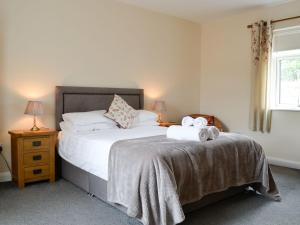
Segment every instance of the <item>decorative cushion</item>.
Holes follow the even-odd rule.
[[[108,112],[104,114],[107,117],[113,120],[119,124],[121,128],[129,128],[132,124],[138,112],[129,105],[128,105],[126,101],[119,96],[118,95],[114,95],[114,98],[109,108]]]

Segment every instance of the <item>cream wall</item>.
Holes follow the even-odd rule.
[[[0,132],[0,143],[4,143],[6,158],[10,159],[10,146],[7,131],[11,129],[29,128],[32,124],[32,117],[23,115],[27,100],[32,99],[37,99],[44,102],[46,114],[41,119],[43,126],[54,127],[54,89],[56,85],[140,88],[145,89],[147,107],[156,99],[162,99],[166,101],[168,109],[168,119],[177,120],[184,114],[198,111],[200,102],[200,26],[191,22],[137,8],[110,0],[10,0],[0,0]]]
[[[268,156],[283,163],[287,163],[296,167],[300,168],[300,112],[284,111],[275,111],[273,114],[272,130],[270,134],[255,133],[248,130],[248,125],[250,98],[250,38],[250,30],[246,28],[247,25],[261,19],[277,19],[300,15],[300,1],[296,1],[285,5],[251,11],[209,22],[202,24],[201,61],[201,78],[200,111],[203,113],[213,114],[217,116],[228,126],[229,130],[248,134],[254,138],[263,145]],[[300,24],[300,20],[289,22],[292,25]],[[287,24],[281,23],[276,26],[287,26]]]

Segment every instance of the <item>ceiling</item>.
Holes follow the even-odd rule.
[[[189,20],[197,22],[202,22],[202,21],[210,18],[223,16],[232,13],[236,13],[245,10],[247,10],[259,7],[277,5],[286,3],[294,0],[117,0],[119,1],[140,7],[147,9],[164,13]]]

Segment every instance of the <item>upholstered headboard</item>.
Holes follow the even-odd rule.
[[[62,120],[62,114],[72,112],[82,112],[95,110],[108,109],[112,101],[115,93],[120,96],[131,106],[136,109],[143,109],[144,105],[144,90],[142,89],[113,88],[86,87],[56,86],[56,114],[55,118],[56,120],[56,129],[60,130],[59,124]]]

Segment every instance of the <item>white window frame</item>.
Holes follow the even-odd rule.
[[[271,108],[273,110],[283,110],[300,111],[300,104],[296,105],[284,104],[280,103],[280,60],[290,58],[300,58],[300,49],[295,50],[283,51],[277,52],[273,52],[272,54],[271,67],[271,77],[269,85],[270,85],[270,96],[269,96]]]

